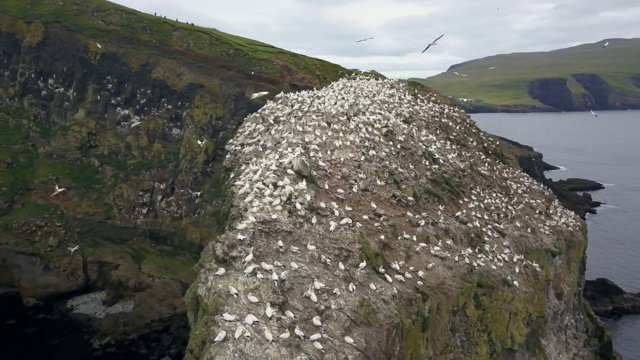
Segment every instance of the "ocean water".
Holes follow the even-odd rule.
[[[472,114],[472,118],[482,130],[531,146],[543,154],[545,162],[561,167],[561,170],[547,172],[546,176],[555,180],[576,177],[597,181],[605,184],[605,189],[592,192],[593,199],[606,203],[597,209],[599,214],[587,216],[589,244],[587,251],[587,279],[605,277],[613,281],[629,292],[640,292],[640,196],[640,111],[601,111],[596,118],[587,112],[507,114]],[[629,316],[616,321],[606,320],[612,330],[615,349],[627,360],[640,359],[640,316]]]

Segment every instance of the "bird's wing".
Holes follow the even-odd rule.
[[[431,47],[431,44],[430,44],[421,52],[423,53]]]
[[[438,40],[444,36],[444,34],[442,34],[442,35],[433,41],[433,42],[437,42]]]

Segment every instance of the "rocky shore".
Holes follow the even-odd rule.
[[[544,171],[557,170],[560,168],[543,161],[543,154],[536,151],[531,147],[503,137],[496,136],[503,145],[513,152],[519,165],[522,170],[536,180],[549,188],[563,205],[574,212],[584,220],[587,213],[596,214],[596,210],[602,203],[598,201],[594,201],[589,191],[604,189],[603,184],[591,180],[575,178],[569,178],[565,180],[554,181],[546,177]]]
[[[584,297],[590,304],[594,312],[599,316],[607,318],[618,318],[624,315],[631,315],[640,314],[640,293],[629,293],[625,291],[619,286],[610,280],[605,278],[598,278],[594,280],[586,280],[584,290]]]

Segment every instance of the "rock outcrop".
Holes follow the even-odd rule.
[[[605,278],[597,278],[594,280],[586,280],[584,290],[584,296],[589,302],[594,312],[599,316],[610,318],[617,318],[624,315],[640,314],[640,293],[628,293],[610,280]]]
[[[498,142],[478,129],[465,113],[432,93],[415,91],[398,82],[360,78],[340,80],[321,90],[278,95],[256,113],[248,116],[228,146],[227,160],[232,194],[227,203],[231,216],[225,232],[207,244],[198,264],[198,276],[186,295],[192,329],[186,359],[252,358],[261,353],[264,358],[311,359],[329,358],[370,359],[494,359],[576,359],[614,358],[609,337],[582,299],[586,243],[586,225],[536,181],[510,165]]]
[[[514,165],[518,166],[521,170],[551,190],[561,203],[568,209],[573,211],[584,220],[587,213],[593,214],[597,213],[596,208],[602,204],[598,201],[594,201],[589,191],[604,189],[604,185],[591,180],[574,178],[555,181],[546,177],[544,171],[557,170],[558,168],[543,161],[543,154],[536,151],[530,146],[521,144],[515,141],[494,135],[500,142],[507,152],[513,154],[516,160]],[[577,194],[577,192],[582,192],[582,194]]]

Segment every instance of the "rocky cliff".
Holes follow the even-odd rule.
[[[176,315],[186,325],[183,295],[196,274],[192,269],[204,244],[208,244],[225,225],[227,213],[224,207],[226,174],[220,169],[225,145],[246,116],[264,104],[264,98],[250,100],[251,93],[267,91],[271,94],[320,86],[338,78],[343,68],[247,39],[135,12],[102,0],[83,1],[27,1],[6,1],[0,14],[0,286],[1,292],[19,292],[27,304],[103,290],[103,300],[91,306],[77,307],[80,312],[95,314],[120,303],[119,311],[106,311],[94,343],[106,343],[175,324]]]
[[[224,163],[230,173],[230,217],[225,232],[208,243],[198,264],[198,276],[186,295],[192,329],[186,359],[251,358],[260,353],[266,358],[325,359],[569,359],[614,358],[608,334],[582,299],[587,227],[576,215],[562,206],[551,192],[511,165],[515,156],[501,150],[496,140],[480,131],[464,112],[431,93],[415,91],[400,82],[359,78],[340,80],[321,90],[279,95],[246,119],[226,148],[230,150]]]
[[[412,79],[438,90],[450,97],[469,113],[478,112],[521,112],[554,111],[615,110],[640,109],[640,95],[638,59],[640,55],[640,39],[636,38],[627,39],[615,38],[551,51],[502,54],[476,59],[453,65],[447,71],[426,79]],[[604,48],[606,41],[611,45]]]

